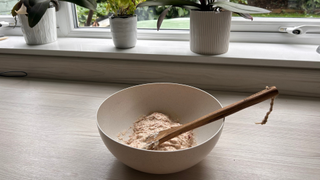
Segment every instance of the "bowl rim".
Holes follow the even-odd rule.
[[[209,141],[214,137],[221,131],[223,127],[225,122],[225,118],[222,118],[220,120],[222,119],[222,122],[219,128],[216,132],[215,134],[214,134],[209,138],[200,144],[198,144],[189,148],[176,150],[174,151],[163,151],[151,150],[136,148],[120,142],[112,138],[103,131],[99,124],[98,118],[98,114],[100,110],[102,105],[111,97],[117,94],[122,92],[133,88],[137,88],[143,86],[158,84],[167,84],[174,85],[183,86],[195,89],[204,93],[208,95],[217,101],[221,108],[223,108],[222,104],[214,96],[207,92],[199,88],[189,85],[179,83],[167,82],[155,82],[151,83],[145,83],[131,86],[120,90],[113,93],[106,98],[100,105],[96,113],[96,124],[98,128],[98,130],[111,140],[117,143],[133,149],[138,150],[145,151],[153,153],[172,153],[177,152],[184,151],[196,148],[204,144]]]

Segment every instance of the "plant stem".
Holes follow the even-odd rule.
[[[86,26],[90,26],[92,18],[94,11],[92,10],[90,10],[88,14],[87,21],[85,25]]]

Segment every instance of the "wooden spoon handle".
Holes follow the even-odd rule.
[[[183,133],[196,128],[212,122],[220,119],[239,111],[248,107],[254,105],[263,101],[274,97],[279,94],[278,89],[274,86],[272,87],[268,87],[265,89],[242,100],[232,104],[213,112],[199,118],[193,121],[177,127],[175,128],[171,128],[170,131],[172,132],[168,132],[168,137],[164,138],[167,140],[160,140],[160,143],[170,139]]]

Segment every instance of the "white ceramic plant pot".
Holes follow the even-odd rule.
[[[131,48],[135,46],[137,41],[137,16],[135,15],[131,17],[111,17],[110,20],[111,31],[112,37],[114,44],[117,48],[121,48],[123,49],[127,48]]]
[[[23,34],[25,40],[27,44],[34,45],[44,44],[53,42],[57,40],[56,12],[55,8],[48,8],[46,12],[38,23],[37,25],[36,25],[32,28],[29,27],[28,22],[28,18],[26,15],[20,14],[18,16],[21,23],[21,27]]]
[[[232,13],[228,11],[224,12],[217,13],[213,11],[198,11],[192,10],[190,14],[190,49],[194,52],[200,54],[209,54],[213,55],[226,53],[228,50],[229,44],[230,28]]]

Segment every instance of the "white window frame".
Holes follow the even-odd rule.
[[[240,17],[233,17],[232,21],[230,42],[248,42],[271,43],[276,43],[307,44],[320,44],[320,33],[313,33],[297,36],[285,33],[278,32],[279,27],[285,26],[290,27],[302,25],[320,25],[320,20],[318,19],[300,18],[302,19],[294,18],[273,18],[271,22],[269,18],[256,18],[252,21],[247,20]],[[110,29],[104,28],[74,28],[74,18],[72,10],[73,4],[65,2],[61,2],[61,7],[57,14],[58,37],[79,37],[102,38],[111,38]],[[163,40],[189,40],[189,30],[162,30],[158,31],[154,30],[142,30],[138,29],[138,39]],[[13,28],[15,29],[10,28],[0,29],[0,33],[8,35],[22,35],[20,27]],[[3,15],[5,16],[0,16],[0,21],[14,22],[12,16]]]
[[[22,35],[21,29],[19,25],[19,23],[15,28],[11,27],[0,27],[0,34],[11,35],[15,36],[20,35]],[[14,19],[11,15],[0,15],[0,22],[5,21],[3,22],[8,22],[12,24],[14,24],[15,20]]]

